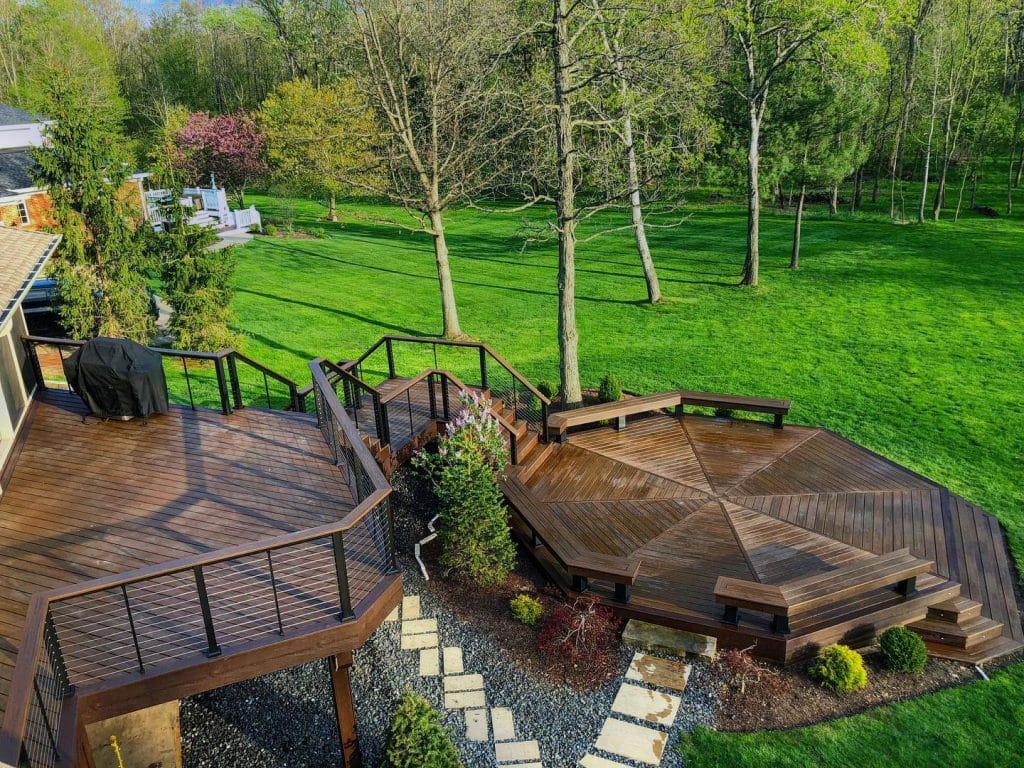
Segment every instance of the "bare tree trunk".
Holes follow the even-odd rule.
[[[336,195],[335,191],[331,191],[329,195],[329,208],[328,219],[332,222],[337,222],[338,220],[337,214]]]
[[[799,266],[801,237],[802,219],[804,208],[806,193],[806,184],[801,184],[800,192],[798,198],[794,225],[793,244],[790,265],[790,270],[798,270]]]
[[[855,175],[853,193],[851,205],[851,213],[856,213],[862,204],[863,190],[863,186],[864,164],[861,164],[858,168]]]
[[[833,216],[837,215],[838,211],[839,184],[838,182],[833,185],[830,193],[829,206],[830,215]]]
[[[910,115],[911,97],[915,81],[914,67],[919,45],[922,26],[934,0],[920,0],[916,17],[907,34],[907,53],[904,70],[902,99],[899,122],[897,126],[896,141],[890,164],[890,216],[895,219],[896,209],[896,187],[897,177],[902,175],[902,164],[905,140]]]
[[[429,215],[435,254],[435,259],[441,296],[442,316],[442,332],[445,339],[457,339],[465,337],[460,327],[449,262],[449,254],[444,231],[443,217],[440,210],[432,210]]]
[[[1009,177],[1007,187],[1007,215],[1012,214],[1013,204],[1014,172],[1014,157],[1017,152],[1020,137],[1022,118],[1024,115],[1024,89],[1018,87],[1017,100],[1017,112],[1015,122],[1010,154],[1010,158]]]
[[[944,204],[949,165],[955,148],[955,140],[951,137],[952,131],[952,116],[955,99],[951,96],[947,110],[944,128],[943,149],[943,162],[938,185],[933,203],[932,218],[937,221],[940,219],[941,211]]]
[[[575,309],[575,257],[576,235],[575,186],[575,154],[571,105],[568,92],[570,71],[572,66],[568,25],[568,0],[553,0],[554,12],[553,23],[554,95],[556,110],[556,144],[558,171],[557,219],[559,244],[558,292],[559,302],[558,330],[559,344],[561,395],[563,407],[575,407],[582,403],[578,356],[578,334]]]
[[[976,208],[977,202],[978,176],[979,176],[978,171],[975,167],[972,172],[972,182],[971,191],[970,208],[972,209]]]
[[[759,144],[760,116],[757,104],[750,101],[749,106],[750,132],[748,151],[748,188],[747,192],[748,202],[747,250],[741,285],[757,286],[759,276],[759,228],[760,206],[759,181]]]
[[[954,217],[954,222],[958,221],[960,216],[966,183],[968,175],[968,170],[965,169],[961,182]]]
[[[937,107],[937,86],[938,80],[936,76],[932,91],[931,100],[931,105],[929,117],[929,129],[925,148],[924,165],[922,177],[922,187],[918,215],[918,223],[924,223],[925,207],[929,180],[931,151]]]

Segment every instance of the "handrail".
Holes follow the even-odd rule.
[[[190,571],[194,572],[211,654],[218,653],[203,577],[203,569],[256,554],[273,552],[329,537],[333,548],[341,605],[341,618],[352,615],[354,610],[344,560],[343,534],[368,521],[370,514],[381,509],[388,515],[389,536],[385,537],[389,568],[394,568],[394,531],[389,509],[384,507],[392,489],[336,396],[326,375],[316,360],[310,364],[319,413],[329,415],[332,431],[331,447],[336,464],[341,463],[335,430],[340,431],[346,449],[351,452],[349,484],[356,506],[339,521],[301,531],[283,534],[252,543],[233,546],[115,575],[38,593],[33,596],[26,616],[25,629],[11,680],[11,691],[0,730],[0,762],[19,765],[33,705],[44,706],[37,684],[41,664],[54,654],[59,668],[55,677],[60,683],[61,692],[47,691],[51,695],[69,695],[71,691],[63,652],[52,626],[51,606],[60,602],[145,582]],[[56,763],[59,723],[54,723],[47,733],[53,746],[53,756],[45,765]],[[361,485],[357,472],[363,472],[369,487]]]
[[[411,389],[418,384],[432,375],[438,374],[446,376],[456,383],[457,381],[453,375],[440,369],[429,368],[425,370],[414,378],[408,380],[394,390],[385,394],[381,394],[381,403],[385,405],[391,402]],[[461,386],[465,386],[458,382]]]

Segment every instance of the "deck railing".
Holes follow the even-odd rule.
[[[305,395],[296,382],[231,348],[208,352],[151,347],[162,356],[171,402],[193,408],[204,407],[218,409],[225,415],[249,405],[277,410],[306,411]],[[42,389],[65,386],[62,365],[67,356],[87,342],[80,340],[23,335],[22,339],[37,385]]]
[[[63,703],[77,690],[211,657],[277,636],[286,637],[311,625],[353,618],[376,588],[396,572],[393,522],[388,501],[391,489],[319,365],[311,364],[318,424],[347,483],[355,505],[339,522],[246,545],[225,549],[37,595],[30,604],[0,736],[0,761],[18,765],[23,752],[31,768],[50,768],[60,762],[70,726]]]

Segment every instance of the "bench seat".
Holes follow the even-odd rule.
[[[674,392],[646,396],[632,397],[613,402],[599,404],[552,414],[548,416],[548,427],[556,433],[561,441],[569,428],[606,420],[617,419],[620,429],[624,424],[626,416],[649,412],[667,408],[673,408],[679,405],[679,394]]]
[[[791,401],[774,399],[693,391],[679,391],[678,396],[681,409],[687,405],[701,407],[720,408],[750,412],[771,414],[775,415],[774,426],[781,428],[784,416],[788,414],[791,408]]]

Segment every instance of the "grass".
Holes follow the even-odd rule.
[[[792,218],[767,211],[762,220],[762,287],[737,288],[746,228],[742,206],[700,204],[682,227],[652,230],[651,245],[667,299],[661,306],[648,306],[639,263],[628,231],[612,234],[579,246],[577,283],[581,370],[585,386],[595,386],[607,372],[616,372],[625,388],[643,392],[687,388],[792,398],[792,420],[828,427],[951,488],[1001,518],[1017,562],[1024,562],[1024,490],[1020,469],[1024,453],[1024,239],[1021,219],[967,215],[958,222],[899,225],[876,213],[832,217],[813,210],[805,220],[801,271],[788,271]],[[357,355],[384,333],[433,335],[440,329],[440,312],[430,239],[366,220],[397,212],[366,205],[350,206],[344,224],[324,223],[324,209],[313,202],[287,202],[253,195],[250,200],[269,218],[295,211],[298,225],[325,227],[326,240],[259,238],[240,250],[234,305],[238,329],[248,337],[246,353],[301,382],[309,382],[306,360],[322,355],[338,359]],[[1020,696],[1024,686],[1024,667],[1017,665],[994,679],[811,729],[746,736],[706,733],[695,737],[689,765],[999,765],[1024,752]],[[524,244],[524,219],[538,226],[551,212],[540,209],[524,214],[453,211],[446,221],[462,329],[488,342],[533,380],[557,380],[557,262],[555,242]],[[608,214],[584,228],[583,235],[622,220]],[[985,204],[1001,208],[997,191]]]

